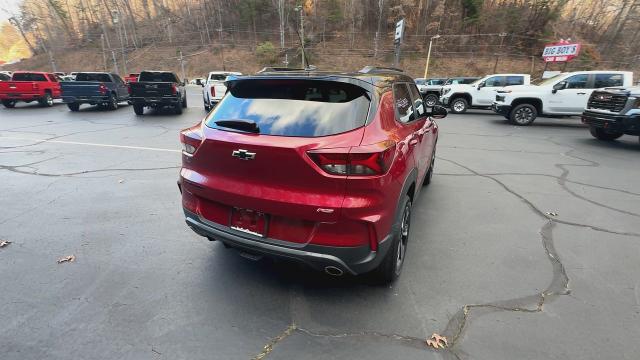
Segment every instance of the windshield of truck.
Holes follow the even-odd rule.
[[[44,82],[48,80],[46,78],[43,74],[35,73],[14,73],[12,79],[14,81]]]
[[[329,81],[277,80],[251,80],[237,82],[205,121],[207,126],[228,131],[231,123],[243,123],[250,124],[261,134],[287,136],[314,137],[336,134],[348,131],[364,126],[367,119],[370,101],[364,89],[353,84]]]
[[[560,79],[560,77],[564,75],[565,74],[558,74],[554,76],[546,79],[537,79],[531,82],[534,85],[542,86],[547,85],[553,84]]]
[[[177,78],[173,73],[165,72],[142,72],[139,77],[138,81],[143,82],[171,82],[176,83],[180,81]]]
[[[104,82],[111,82],[111,78],[108,74],[100,73],[78,73],[76,76],[76,81],[85,81]]]

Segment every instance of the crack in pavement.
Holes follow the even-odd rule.
[[[257,355],[252,358],[252,360],[262,360],[272,352],[275,345],[276,345],[283,340],[291,335],[297,328],[295,324],[296,323],[292,323],[280,334],[272,339],[266,344],[264,346],[262,351]]]
[[[558,177],[557,182],[564,190],[572,195],[577,198],[590,203],[599,207],[605,208],[613,211],[632,216],[640,217],[640,214],[633,212],[625,210],[612,207],[590,199],[583,196],[573,191],[566,186],[566,180],[569,174],[569,170],[566,168],[567,166],[586,167],[597,167],[601,165],[594,161],[589,160],[570,154],[574,151],[573,149],[562,154],[565,156],[580,160],[589,163],[587,164],[573,164],[559,163],[554,165],[562,171],[562,174]]]
[[[81,175],[91,173],[105,172],[122,171],[129,171],[133,172],[138,171],[151,171],[173,169],[177,169],[181,166],[160,167],[146,168],[107,168],[103,169],[87,170],[75,172],[53,174],[55,173],[44,173],[38,172],[38,170],[32,167],[28,166],[29,164],[24,164],[26,165],[12,166],[0,165],[0,170],[5,170],[21,174],[38,176],[49,177],[77,177],[77,175]],[[32,172],[21,170],[19,169],[25,167],[33,169],[35,170]]]
[[[492,176],[535,176],[548,177],[556,179],[560,179],[560,176],[548,174],[533,173],[515,172],[482,173],[479,175],[471,173],[445,173],[435,172],[434,175],[447,176],[479,176],[483,175]],[[565,178],[563,182],[568,183],[575,184],[587,187],[591,187],[606,190],[623,193],[624,194],[636,196],[640,196],[640,193],[638,193],[622,189],[598,185],[592,184],[571,180]]]
[[[491,180],[498,184],[508,192],[515,196],[528,205],[533,212],[545,219],[552,220],[557,223],[573,226],[591,229],[595,231],[603,232],[618,235],[640,237],[640,233],[621,231],[613,230],[593,225],[574,222],[557,218],[552,218],[544,212],[536,207],[532,202],[522,195],[508,187],[506,184],[492,176],[480,173],[466,166],[452,160],[440,157],[438,159],[452,163],[468,171],[477,176],[486,178]]]

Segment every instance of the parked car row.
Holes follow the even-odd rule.
[[[187,105],[187,99],[184,84],[175,73],[160,71],[143,71],[138,74],[130,74],[125,81],[118,74],[105,72],[78,72],[72,75],[61,75],[74,77],[73,81],[61,81],[60,76],[55,73],[18,71],[13,73],[9,80],[0,82],[0,100],[5,107],[13,109],[18,101],[30,102],[37,101],[43,106],[52,106],[55,99],[60,99],[68,106],[71,111],[78,111],[82,104],[97,105],[102,108],[116,110],[121,102],[127,102],[133,105],[134,112],[138,115],[143,115],[145,107],[154,108],[168,107],[173,109],[175,113],[180,114]]]
[[[465,113],[469,108],[490,109],[506,118],[510,123],[520,126],[530,125],[539,117],[554,117],[581,116],[582,121],[590,126],[590,132],[596,138],[602,140],[613,140],[625,134],[640,135],[640,88],[633,87],[633,73],[626,71],[578,71],[558,74],[552,77],[531,83],[530,74],[490,74],[469,83],[460,82],[447,84],[448,79],[441,88],[438,101],[433,102],[434,87],[427,81],[420,81],[424,90],[423,95],[427,106],[439,103],[449,107],[452,113]],[[436,83],[443,79],[429,79]]]

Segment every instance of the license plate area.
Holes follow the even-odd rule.
[[[268,223],[268,215],[258,211],[249,209],[236,208],[234,207],[231,211],[230,227],[235,230],[239,231],[260,237],[265,237]]]

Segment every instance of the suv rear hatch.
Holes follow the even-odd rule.
[[[257,217],[259,228],[246,229],[250,234],[298,243],[308,243],[319,224],[335,222],[340,218],[340,210],[345,193],[347,175],[341,172],[340,165],[327,165],[315,158],[315,154],[328,152],[348,154],[351,148],[360,144],[370,109],[370,96],[364,88],[344,81],[296,79],[264,79],[248,78],[229,82],[230,91],[200,126],[184,131],[181,136],[183,143],[192,144],[195,150],[194,155],[184,154],[182,174],[184,188],[198,199],[200,214],[208,220],[226,226],[235,226],[238,218],[246,215],[245,210],[258,212],[265,217],[266,229],[261,229],[263,218]],[[188,192],[183,198],[183,203],[188,210],[189,205]]]

